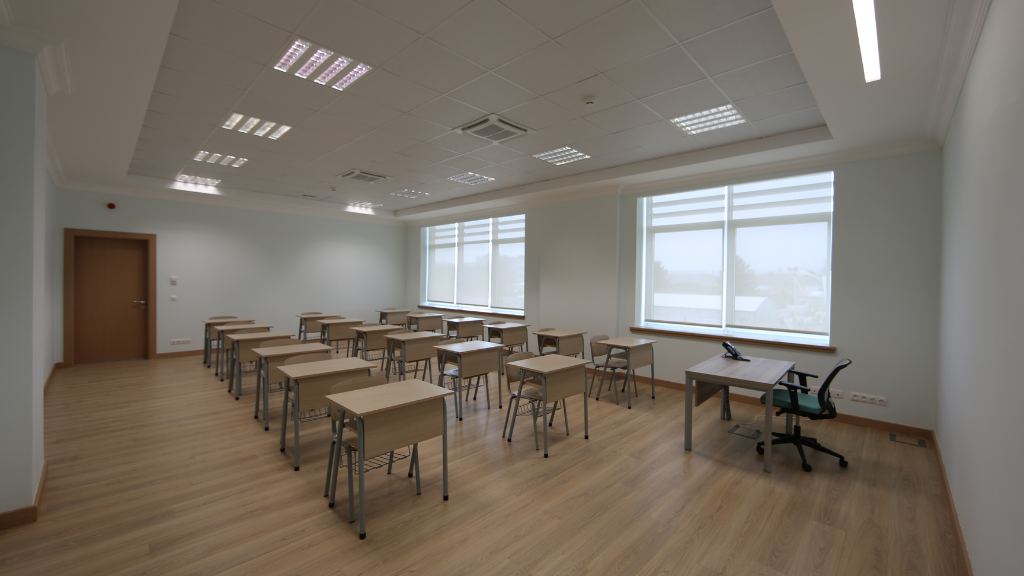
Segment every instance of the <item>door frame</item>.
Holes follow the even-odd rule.
[[[93,237],[119,239],[142,240],[147,241],[147,312],[146,316],[147,330],[147,359],[156,358],[156,235],[134,233],[64,228],[64,297],[63,320],[64,331],[63,338],[63,367],[75,366],[75,238],[80,237]]]

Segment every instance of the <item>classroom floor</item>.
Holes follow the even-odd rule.
[[[964,573],[934,449],[890,442],[885,432],[834,422],[806,423],[805,432],[847,456],[849,469],[840,469],[835,459],[816,453],[809,456],[814,472],[804,473],[793,447],[776,448],[771,476],[764,473],[752,440],[726,433],[732,424],[719,420],[717,401],[694,409],[694,451],[683,450],[683,392],[659,387],[655,401],[643,385],[631,411],[608,396],[590,404],[590,440],[583,440],[582,396],[569,401],[570,436],[566,436],[560,413],[550,431],[550,459],[535,451],[530,418],[520,418],[512,444],[501,439],[504,411],[499,408],[492,374],[492,409],[487,411],[483,395],[469,404],[461,424],[449,409],[450,501],[442,501],[440,439],[420,445],[423,494],[417,497],[404,460],[388,476],[383,468],[367,473],[367,540],[358,540],[358,523],[349,524],[344,469],[339,476],[338,505],[330,510],[323,495],[330,427],[325,419],[302,425],[301,471],[293,472],[290,432],[287,453],[279,452],[280,393],[271,396],[271,431],[252,418],[254,375],[245,375],[242,400],[237,402],[196,356],[100,364],[57,371],[46,398],[46,455],[49,467],[38,523],[0,532],[0,574],[162,574],[445,574],[546,574],[935,575]],[[749,422],[763,410],[733,402],[733,418]]]

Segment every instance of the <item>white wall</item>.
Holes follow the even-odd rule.
[[[843,400],[837,402],[840,412],[926,428],[934,428],[937,373],[941,197],[941,157],[938,151],[820,167],[813,170],[836,170],[833,264],[832,340],[838,351],[832,354],[744,344],[740,348],[747,355],[795,360],[799,368],[825,376],[839,358],[848,357],[855,362],[834,384],[839,389],[887,396],[888,408]],[[526,320],[534,330],[550,326],[586,330],[591,334],[630,335],[628,327],[636,325],[636,197],[615,195],[527,209]],[[656,378],[682,383],[685,369],[721,352],[718,342],[693,339],[635,334],[656,339]],[[419,251],[419,235],[409,233],[409,250]]]
[[[330,219],[62,189],[57,191],[57,234],[62,237],[64,228],[71,228],[157,234],[157,353],[202,349],[202,319],[218,315],[248,317],[274,325],[274,330],[298,331],[297,313],[316,311],[375,321],[377,308],[401,305],[405,300],[405,229],[397,225]],[[58,353],[62,355],[62,294],[55,295]],[[191,344],[170,346],[170,339],[192,338]],[[63,242],[56,249],[57,262],[63,262]],[[57,286],[62,286],[63,268],[57,267]],[[178,286],[170,286],[171,275],[178,276]],[[112,211],[105,206],[112,202],[118,206]]]
[[[1024,46],[1019,24],[1024,23],[1024,4],[1017,0],[993,0],[944,147],[944,181],[945,199],[942,290],[942,333],[938,398],[937,434],[947,474],[975,574],[981,576],[1021,573],[1024,502],[1018,491],[1024,474],[1020,437],[1013,429],[1024,403],[1020,361],[1024,310],[1021,300],[1024,277],[1024,174],[1020,171],[1024,150],[1024,74],[1020,61]]]

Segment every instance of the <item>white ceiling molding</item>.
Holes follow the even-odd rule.
[[[13,15],[9,4],[7,0],[0,0],[0,27],[9,27],[13,25]]]
[[[953,0],[949,8],[942,57],[928,129],[928,135],[943,143],[957,103],[967,73],[992,0]]]
[[[44,47],[37,57],[42,74],[42,78],[48,94],[52,98],[56,93],[61,92],[69,95],[73,93],[73,85],[67,47],[65,41],[58,44],[51,44]]]
[[[53,144],[53,140],[50,135],[49,130],[47,130],[46,145],[47,161],[46,168],[52,180],[56,186],[63,186],[65,179],[62,167],[56,149]]]

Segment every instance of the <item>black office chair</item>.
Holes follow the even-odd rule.
[[[838,414],[829,394],[830,385],[838,373],[852,363],[850,359],[843,359],[836,364],[819,390],[816,397],[809,394],[810,389],[807,385],[807,377],[817,378],[817,375],[795,370],[789,372],[798,376],[800,383],[778,382],[788,389],[788,395],[777,393],[773,395],[773,405],[780,409],[775,415],[792,414],[796,417],[792,434],[772,432],[777,438],[771,440],[772,445],[792,444],[796,446],[801,458],[803,470],[810,472],[812,468],[807,462],[804,446],[839,458],[839,467],[846,468],[849,464],[842,455],[819,444],[816,439],[802,436],[799,418],[803,417],[813,420],[834,419]],[[764,440],[756,444],[758,454],[764,455]],[[760,400],[763,405],[766,401],[766,395],[762,395]]]

